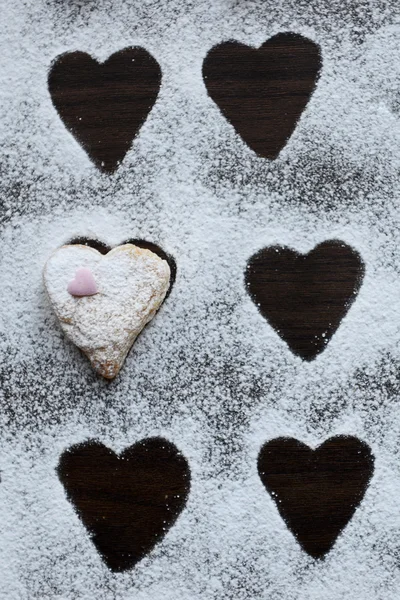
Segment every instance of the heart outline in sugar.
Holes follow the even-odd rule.
[[[293,438],[277,438],[265,443],[261,448],[258,457],[257,468],[261,481],[275,503],[280,515],[304,551],[316,559],[322,559],[333,547],[337,539],[352,518],[364,497],[374,472],[374,457],[369,446],[364,442],[352,436],[337,436],[329,439],[314,449]]]
[[[49,258],[44,269],[44,282],[51,303],[66,336],[86,354],[95,370],[106,379],[113,379],[118,374],[132,345],[147,323],[153,318],[163,302],[170,288],[170,264],[174,264],[173,259],[165,260],[149,250],[132,244],[126,244],[115,247],[108,252],[105,243],[96,242],[101,251],[87,245],[69,244],[57,249]],[[69,278],[81,267],[91,268],[98,287],[98,294],[91,296],[77,298],[68,293]],[[153,244],[142,242],[148,246]]]
[[[61,456],[56,470],[67,496],[90,535],[92,541],[108,568],[115,572],[123,572],[132,568],[159,544],[184,510],[190,490],[191,477],[188,462],[175,445],[163,438],[155,437],[142,440],[131,446],[118,455],[95,439],[68,448]]]
[[[284,246],[272,246],[261,249],[249,259],[245,273],[245,286],[251,298],[258,308],[261,314],[288,345],[292,352],[307,361],[312,361],[324,350],[352,305],[361,287],[365,271],[365,266],[359,253],[344,242],[337,240],[328,240],[317,245],[310,252],[303,254]]]
[[[218,107],[223,115],[242,139],[258,156],[272,160],[276,159],[291,137],[315,90],[322,66],[320,47],[311,40],[293,32],[282,32],[270,38],[258,48],[251,47],[233,40],[218,44],[209,51],[203,63],[203,78],[208,94]]]
[[[51,65],[48,76],[48,87],[52,102],[65,126],[83,148],[99,170],[112,175],[122,162],[156,102],[160,88],[162,75],[160,65],[148,51],[140,47],[128,47],[111,55],[104,62],[100,63],[85,52],[68,52],[57,57]]]

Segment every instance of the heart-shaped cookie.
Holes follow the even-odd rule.
[[[135,47],[122,50],[114,54],[101,64],[84,52],[66,53],[57,58],[49,71],[48,84],[52,101],[65,125],[83,147],[99,169],[108,173],[114,172],[130,148],[132,141],[145,121],[156,100],[159,91],[161,79],[161,70],[157,61],[143,48]]]
[[[82,245],[66,245],[56,250],[47,261],[44,271],[44,280],[48,295],[65,333],[88,357],[96,371],[107,379],[112,379],[117,375],[133,343],[146,324],[151,320],[162,303],[168,290],[170,282],[170,268],[168,262],[149,250],[129,244],[116,247],[104,255],[93,248]],[[97,291],[96,295],[73,296],[68,289],[78,270],[83,268],[89,269],[93,276]]]
[[[323,351],[356,297],[364,276],[364,265],[359,253],[343,242],[336,240],[330,240],[320,244],[307,254],[300,254],[288,248],[276,246],[262,249],[249,260],[245,275],[246,286],[251,297],[263,315],[295,354],[306,360],[310,361]]]
[[[69,499],[75,507],[79,516],[91,535],[92,540],[108,567],[114,571],[120,572],[130,569],[147,554],[161,541],[184,508],[190,487],[190,471],[187,461],[173,444],[162,438],[148,438],[128,448],[119,456],[102,444],[94,440],[74,446],[63,453],[60,459],[57,471]]]
[[[321,558],[330,551],[340,533],[350,520],[363,498],[374,469],[374,458],[368,445],[353,436],[338,436],[328,440],[314,450],[297,440],[290,438],[279,438],[269,441],[261,448],[258,459],[258,471],[262,482],[276,504],[280,514],[300,544],[307,553],[316,558]]]
[[[276,35],[265,42],[260,48],[256,49],[235,41],[221,43],[210,50],[203,63],[203,77],[209,95],[249,147],[260,156],[270,159],[276,159],[290,137],[314,90],[321,67],[321,56],[319,47],[312,41],[300,35],[288,32]]]

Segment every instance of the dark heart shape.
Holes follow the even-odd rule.
[[[292,134],[300,117],[308,102],[315,87],[322,63],[319,46],[298,34],[288,32],[276,35],[265,42],[260,48],[256,49],[234,41],[230,41],[217,45],[210,50],[203,63],[203,76],[209,95],[218,106],[222,113],[252,150],[262,157],[272,159],[276,158]]]
[[[129,150],[133,140],[146,119],[156,100],[160,88],[161,72],[159,64],[144,48],[135,47],[122,50],[112,55],[101,65],[89,55],[83,52],[66,53],[57,58],[49,71],[48,84],[52,101],[65,125],[72,133],[99,169],[108,173],[114,172]]]
[[[107,565],[112,571],[121,572],[131,568],[153,549],[175,522],[185,505],[190,487],[190,471],[187,461],[173,444],[162,438],[149,438],[133,445],[118,456],[102,444],[93,440],[74,446],[62,454],[57,470],[59,477],[65,488],[69,500],[73,503],[81,520],[90,533],[94,544]]]
[[[245,279],[249,294],[263,315],[295,354],[310,362],[323,351],[348,311],[360,288],[364,274],[364,265],[360,256],[354,249],[342,242],[335,240],[329,240],[315,247],[310,253],[303,255],[284,247],[268,247],[255,254],[248,262]]]
[[[281,516],[304,550],[315,558],[321,558],[331,550],[340,533],[350,520],[363,498],[374,469],[374,458],[368,445],[354,437],[338,436],[330,439],[314,450],[297,440],[290,438],[278,438],[268,442],[261,448],[258,459],[258,471],[262,482],[275,502]]]

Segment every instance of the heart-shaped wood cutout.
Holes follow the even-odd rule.
[[[151,321],[163,302],[170,287],[170,270],[168,262],[149,250],[129,243],[117,247],[105,254],[97,249],[84,245],[66,245],[56,250],[47,261],[44,271],[44,282],[51,303],[66,335],[86,354],[95,370],[106,379],[113,379],[118,374],[132,345],[147,323]],[[77,272],[83,269],[90,270],[96,289],[96,295],[78,297],[71,294],[71,283],[76,277]]]
[[[278,438],[268,442],[261,448],[258,459],[258,471],[262,482],[274,501],[281,516],[304,550],[315,558],[321,558],[331,550],[338,536],[350,520],[363,498],[374,469],[374,458],[368,445],[353,436],[338,436],[328,440],[314,450],[297,440],[290,438]]]
[[[348,311],[360,288],[364,274],[364,265],[360,255],[352,248],[339,240],[331,240],[322,243],[314,248],[310,253],[303,255],[285,247],[268,247],[261,250],[249,260],[245,275],[246,286],[251,297],[263,315],[295,354],[308,361],[312,360],[323,351]]]
[[[114,172],[130,148],[133,140],[146,119],[157,98],[161,80],[161,71],[158,62],[144,48],[135,47],[122,50],[110,56],[105,62],[100,64],[89,55],[80,51],[64,54],[57,58],[49,71],[48,84],[52,101],[65,125],[83,147],[99,169],[107,173]]]
[[[60,459],[57,471],[68,497],[91,536],[92,541],[108,567],[116,573],[130,569],[151,551],[164,537],[184,508],[190,487],[190,471],[187,461],[173,444],[162,438],[148,438],[128,448],[119,456],[102,444],[93,440],[74,446],[63,453]]]
[[[319,46],[310,40],[300,35],[288,32],[276,35],[265,42],[260,48],[256,49],[235,41],[230,41],[217,45],[210,50],[203,63],[203,76],[209,95],[249,147],[260,156],[275,160],[289,139],[314,90],[322,64]]]

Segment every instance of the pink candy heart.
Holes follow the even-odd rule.
[[[91,296],[97,294],[98,290],[91,270],[87,268],[81,267],[76,272],[75,277],[68,285],[67,290],[71,295],[80,297],[87,296]]]

